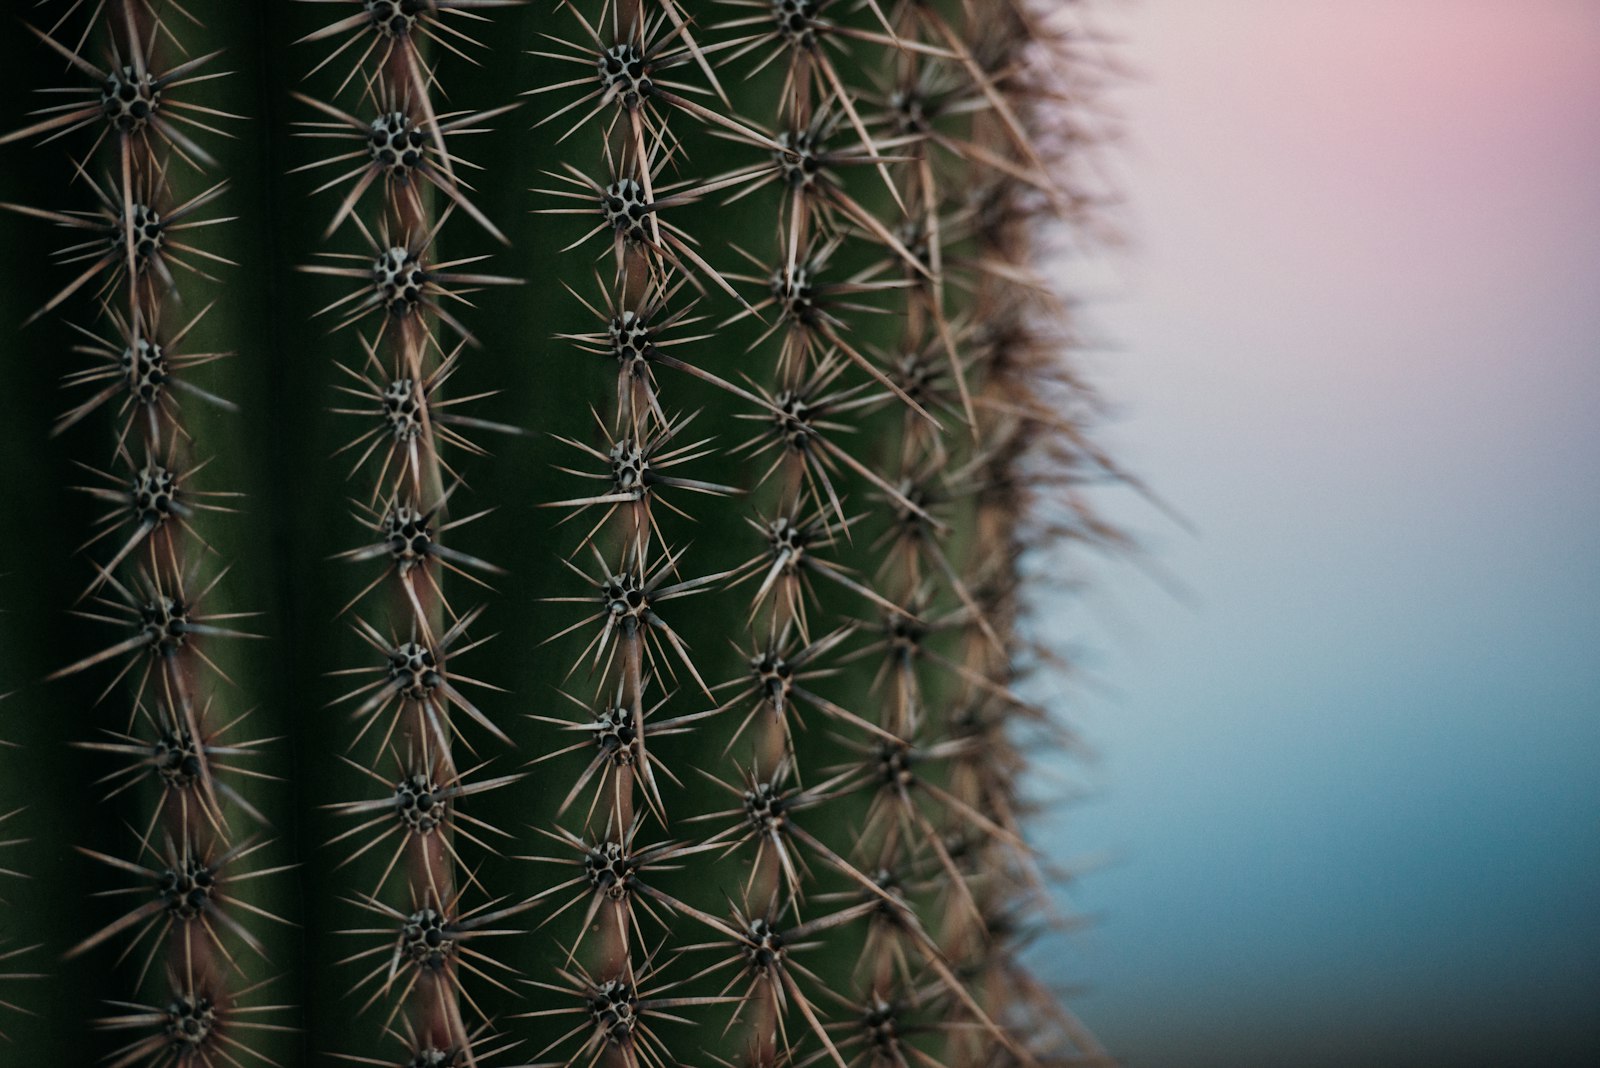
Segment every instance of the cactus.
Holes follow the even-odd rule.
[[[1071,739],[1057,714],[1021,692],[1056,653],[1024,619],[1042,584],[1029,553],[1070,543],[1120,548],[1084,490],[1125,476],[1093,442],[1096,399],[1077,371],[1067,304],[1040,265],[1043,232],[1096,240],[1100,192],[1090,163],[1106,129],[1092,102],[1111,65],[1076,5],[1012,0],[319,0],[255,7],[202,0],[56,0],[9,45],[0,182],[14,235],[0,307],[13,334],[3,440],[19,464],[6,555],[40,562],[3,582],[8,668],[23,685],[6,705],[15,811],[18,930],[0,930],[2,1030],[23,1050],[68,1063],[492,1065],[1028,1065],[1108,1062],[1104,1050],[1021,961],[1027,944],[1052,926],[1051,865],[1027,843],[1026,754]]]

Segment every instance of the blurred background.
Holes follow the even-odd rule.
[[[1093,297],[1087,318],[1115,347],[1100,359],[1098,382],[1120,410],[1109,435],[1116,452],[1196,526],[1192,537],[1133,499],[1114,505],[1157,564],[1187,588],[1179,597],[1134,566],[1101,580],[1084,612],[1040,620],[1097,649],[1071,711],[1099,757],[1086,774],[1089,797],[1056,816],[1043,845],[1088,869],[1066,896],[1094,921],[1067,953],[1040,953],[1060,982],[1085,983],[1075,1008],[1131,1068],[1225,1065],[1558,1065],[1600,1062],[1600,267],[1600,5],[1586,0],[1143,0],[1106,11],[1135,78],[1113,96],[1129,138],[1118,154],[1133,246],[1099,274],[1065,263]]]

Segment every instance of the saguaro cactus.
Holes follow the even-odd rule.
[[[218,1066],[339,1060],[368,1065],[1033,1065],[1102,1062],[1106,1055],[1020,957],[1052,920],[1048,863],[1028,844],[1022,779],[1032,750],[1067,738],[1059,710],[1030,702],[1021,682],[1054,664],[1048,636],[1029,624],[1032,551],[1119,543],[1080,491],[1120,473],[1092,442],[1095,397],[1078,372],[1068,306],[1039,259],[1049,240],[1096,237],[1101,47],[1076,4],[1020,0],[318,0],[256,7],[205,0],[59,0],[5,45],[6,353],[4,442],[13,468],[3,581],[9,731],[16,891],[0,993],[17,1050],[58,1062]]]

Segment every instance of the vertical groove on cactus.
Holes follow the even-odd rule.
[[[102,779],[127,831],[113,852],[77,847],[112,874],[115,898],[133,894],[133,903],[66,952],[69,958],[118,945],[133,974],[120,974],[99,1027],[115,1035],[114,1064],[173,1063],[257,1055],[249,1037],[283,1027],[269,1020],[279,1007],[258,1004],[267,927],[282,920],[250,901],[249,883],[288,869],[259,866],[265,819],[236,785],[258,744],[241,736],[246,716],[221,661],[227,640],[253,637],[238,626],[249,613],[228,610],[219,553],[205,538],[211,517],[231,510],[236,493],[208,489],[188,404],[235,407],[191,380],[195,370],[226,355],[198,350],[193,337],[210,306],[193,311],[181,303],[186,280],[233,266],[206,246],[206,228],[225,221],[214,210],[228,183],[205,177],[216,164],[206,146],[234,116],[202,102],[196,88],[217,77],[214,54],[189,55],[173,22],[177,5],[117,0],[82,11],[73,3],[49,31],[33,31],[68,67],[78,82],[1,142],[67,139],[83,153],[70,162],[80,205],[61,210],[5,205],[62,227],[72,236],[58,258],[71,267],[70,278],[33,317],[59,309],[91,323],[72,322],[82,366],[66,373],[65,384],[78,399],[55,423],[55,435],[87,423],[111,439],[107,466],[80,463],[88,481],[79,488],[103,510],[81,550],[94,565],[74,612],[116,629],[103,646],[48,676],[52,680],[91,670],[110,675],[100,694],[101,738],[80,745],[116,761]]]
[[[49,977],[42,973],[11,970],[36,953],[42,946],[38,943],[13,946],[10,941],[11,932],[8,924],[0,942],[0,981],[0,1010],[6,1013],[25,1013],[29,1011],[11,999],[14,995],[15,985],[28,980],[41,980]],[[0,830],[9,831],[14,819],[25,810],[18,807],[0,816]],[[0,849],[9,853],[12,847],[24,844],[25,839],[10,837],[0,841]],[[0,878],[9,879],[24,878],[23,872],[9,867],[0,867]],[[4,1017],[0,1015],[0,1040],[7,1040]]]

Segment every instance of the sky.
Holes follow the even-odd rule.
[[[1112,94],[1129,136],[1116,151],[1132,248],[1062,272],[1090,298],[1089,320],[1112,347],[1092,359],[1097,381],[1118,406],[1106,440],[1195,526],[1191,535],[1130,497],[1107,496],[1107,508],[1138,534],[1149,558],[1183,585],[1179,595],[1135,566],[1098,565],[1093,595],[1040,625],[1089,647],[1093,680],[1065,708],[1097,755],[1071,771],[1089,796],[1046,819],[1045,849],[1085,868],[1064,899],[1094,922],[1042,960],[1057,981],[1080,985],[1072,1006],[1130,1068],[1358,1065],[1458,1066],[1600,1064],[1600,3],[1572,0],[1139,0],[1104,5],[1135,78]]]

